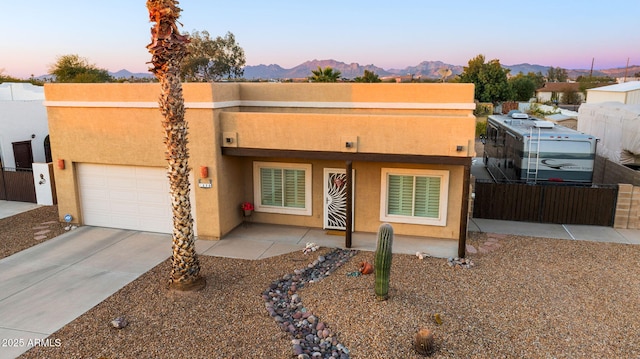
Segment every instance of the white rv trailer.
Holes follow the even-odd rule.
[[[484,163],[492,177],[498,182],[521,182],[526,183],[553,182],[592,183],[597,141],[596,137],[586,134],[546,121],[530,117],[526,113],[515,112],[508,115],[493,115],[488,117],[486,134],[483,138],[484,148]]]

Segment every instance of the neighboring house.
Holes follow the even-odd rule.
[[[449,239],[464,243],[466,236],[471,161],[474,156],[475,109],[473,84],[375,84],[185,83],[183,87],[189,133],[190,164],[195,184],[192,191],[195,223],[199,238],[220,239],[243,222],[239,204],[248,201],[255,205],[254,222],[344,230],[353,222],[353,231],[376,232],[382,222],[392,222],[396,234]],[[71,214],[74,223],[170,233],[172,228],[161,117],[157,104],[160,88],[158,84],[46,84],[45,91],[51,136],[60,216]],[[351,198],[352,211],[345,210]]]
[[[35,86],[29,83],[0,83],[0,160],[1,166],[11,169],[32,169],[32,162],[49,162],[50,153],[48,149],[48,129],[46,109],[43,104],[44,98],[44,89],[40,86]]]
[[[627,82],[640,81],[640,77],[618,77],[620,78],[616,78],[616,83],[622,83]]]
[[[587,102],[591,104],[595,103],[612,102],[618,102],[629,105],[636,105],[640,104],[640,81],[633,81],[589,89],[587,91]]]
[[[580,89],[580,84],[575,82],[546,82],[543,87],[536,90],[535,95],[539,103],[554,102],[561,102],[563,94],[567,92],[575,92],[581,102],[585,101],[584,100],[584,96]]]

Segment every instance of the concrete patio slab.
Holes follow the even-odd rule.
[[[425,253],[432,257],[441,258],[458,257],[458,240],[430,238],[427,239],[415,237],[404,237],[403,239],[398,241],[394,240],[393,248],[393,252],[415,255],[416,252]]]
[[[0,219],[10,217],[15,215],[21,213],[40,207],[41,206],[34,203],[13,201],[0,200]]]
[[[453,240],[396,235],[394,237],[393,252],[396,253],[416,255],[416,252],[427,253],[432,256],[442,258],[454,257],[457,256],[457,240]],[[301,244],[311,242],[324,247],[337,248],[345,248],[345,237],[342,235],[335,235],[327,234],[325,230],[311,229],[301,240]],[[365,251],[375,251],[377,242],[377,233],[354,232],[352,236],[352,242],[351,249]]]
[[[202,254],[220,242],[219,240],[204,240],[196,239],[195,245],[196,249],[196,253],[201,254]]]
[[[344,234],[328,234],[327,230],[313,228],[307,231],[303,237],[299,241],[303,249],[307,243],[314,243],[319,246],[333,248],[345,248],[345,238]],[[352,238],[352,242],[356,242],[354,238]],[[328,232],[331,233],[338,233],[336,232]],[[352,243],[353,248],[354,243]]]
[[[534,223],[528,222],[502,221],[498,220],[473,218],[469,222],[473,222],[480,232],[490,233],[513,234],[538,237],[562,239],[572,239],[569,234],[561,224]]]
[[[634,229],[616,229],[617,234],[618,233],[625,238],[628,243],[633,244],[640,244],[640,230]]]
[[[275,242],[257,259],[262,259],[285,254],[293,252],[300,251],[300,252],[304,249],[304,245]]]
[[[220,240],[217,244],[206,251],[202,254],[204,255],[233,258],[242,259],[253,259],[251,260],[259,259],[269,248],[273,243],[272,241],[258,240],[243,238],[225,239]]]
[[[225,236],[223,240],[234,240],[239,238],[250,239],[257,239],[263,241],[268,241],[284,243],[298,244],[309,230],[307,227],[288,226],[284,225],[255,223],[249,223],[245,225],[239,226]]]
[[[604,242],[619,243],[631,243],[626,238],[617,232],[614,228],[610,227],[583,225],[563,225],[572,238],[578,240]]]

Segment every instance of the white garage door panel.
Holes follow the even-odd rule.
[[[165,233],[171,233],[172,225],[171,201],[169,191],[169,185],[165,168],[106,165],[86,164],[79,164],[77,168],[80,197],[84,224],[90,225]],[[192,207],[195,204],[192,191]]]

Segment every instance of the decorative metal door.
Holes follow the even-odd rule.
[[[324,168],[324,229],[331,229],[346,230],[346,173],[345,169],[334,169]],[[352,180],[354,179],[354,175],[352,175]],[[355,170],[351,173],[354,174]],[[352,189],[354,188],[352,184]]]

